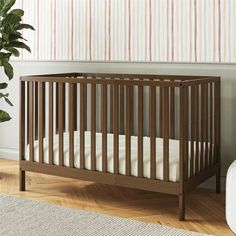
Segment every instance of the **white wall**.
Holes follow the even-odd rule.
[[[11,82],[8,90],[11,95],[11,99],[14,104],[13,108],[7,106],[3,103],[0,103],[0,108],[8,110],[13,118],[10,122],[0,124],[0,156],[11,158],[17,158],[18,140],[18,103],[19,105],[18,80],[19,76],[31,74],[56,73],[63,72],[102,72],[135,73],[170,74],[201,75],[216,75],[222,77],[222,96],[221,100],[222,106],[222,156],[223,172],[224,174],[227,167],[236,157],[236,77],[236,65],[218,64],[170,64],[148,63],[103,63],[67,62],[12,62],[15,69],[15,77]],[[1,78],[5,77],[3,73],[0,73]]]

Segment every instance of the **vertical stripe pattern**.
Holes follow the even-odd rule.
[[[64,60],[87,61],[137,61],[148,62],[152,61],[161,62],[213,62],[236,63],[236,0],[118,0],[17,0],[16,7],[22,7],[25,11],[24,21],[31,24],[36,28],[35,32],[27,30],[22,31],[32,50],[31,54],[25,51],[20,59],[27,60]]]

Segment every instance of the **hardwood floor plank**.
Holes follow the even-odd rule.
[[[227,226],[225,219],[224,205],[225,201],[225,193],[217,194],[214,191],[202,189],[195,190],[189,194],[187,198],[186,221],[180,222],[177,217],[178,207],[178,198],[174,196],[133,189],[118,187],[71,179],[26,172],[26,192],[18,192],[18,162],[8,160],[0,159],[0,193],[18,196],[24,198],[42,201],[63,206],[99,212],[110,215],[129,218],[150,223],[157,223],[161,224],[193,231],[202,232],[219,236],[232,236],[234,235]]]

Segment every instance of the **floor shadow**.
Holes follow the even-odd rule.
[[[0,179],[3,179],[1,180],[5,179],[16,178],[17,175],[16,174],[6,173],[0,171]]]

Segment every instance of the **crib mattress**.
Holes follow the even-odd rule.
[[[169,180],[176,183],[179,179],[179,140],[169,139]],[[163,138],[156,138],[156,179],[163,180]],[[143,137],[143,177],[150,178],[150,137]],[[137,144],[137,136],[131,136],[131,176],[138,176],[138,167]],[[113,134],[107,133],[107,170],[109,173],[113,173],[113,162],[114,158],[113,151]],[[119,135],[119,174],[125,175],[125,135]],[[96,171],[102,171],[102,133],[96,133]],[[91,168],[91,136],[89,131],[85,131],[85,169],[90,170]],[[74,168],[80,168],[79,147],[79,131],[74,131]],[[64,166],[69,167],[69,133],[65,131],[64,136]],[[53,161],[55,165],[59,165],[59,136],[55,134],[54,139],[54,156]],[[44,138],[43,142],[44,144],[44,163],[49,163],[48,138]],[[39,145],[37,139],[34,143],[34,161],[39,163],[39,157],[38,153]],[[26,150],[26,160],[29,160],[29,144]]]

